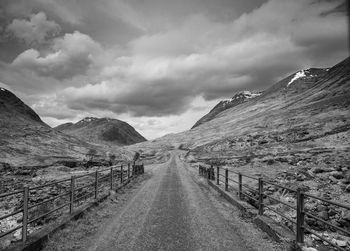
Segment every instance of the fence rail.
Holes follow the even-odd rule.
[[[224,184],[225,191],[229,191],[229,187],[237,191],[240,200],[247,198],[254,201],[259,215],[264,215],[265,209],[267,209],[277,214],[294,225],[293,231],[295,232],[296,241],[299,243],[304,243],[304,239],[305,233],[311,233],[338,250],[344,251],[349,250],[339,246],[331,241],[316,233],[305,221],[306,216],[333,228],[349,236],[350,236],[350,232],[323,219],[314,215],[305,208],[306,200],[309,198],[323,202],[343,209],[350,210],[350,205],[346,205],[303,192],[299,187],[297,190],[292,189],[270,181],[267,181],[260,177],[255,177],[217,166],[215,171],[214,166],[206,167],[199,165],[199,175],[203,176],[210,180],[215,181],[217,185]],[[280,200],[266,193],[264,190],[266,184],[285,190],[295,195],[295,206]],[[296,220],[291,219],[286,215],[266,204],[267,198],[284,205],[296,212]],[[256,189],[244,183],[244,178],[248,178],[257,182],[257,186]],[[239,185],[237,188],[229,184],[229,181]],[[232,178],[232,174],[236,176],[236,180]]]
[[[26,186],[21,190],[0,194],[0,200],[6,200],[8,197],[22,194],[21,198],[22,200],[20,208],[14,209],[14,211],[5,215],[0,216],[0,222],[10,217],[21,214],[21,224],[8,230],[5,232],[0,232],[0,238],[2,238],[20,229],[21,229],[21,238],[23,243],[26,243],[28,232],[28,226],[39,220],[60,210],[67,208],[69,213],[73,214],[76,208],[82,206],[83,204],[78,205],[78,202],[93,196],[97,201],[101,189],[106,190],[103,186],[107,184],[107,189],[113,190],[117,182],[121,187],[124,186],[131,178],[144,173],[144,165],[132,165],[128,164],[126,169],[124,169],[123,165],[111,167],[107,169],[101,169],[81,175],[74,175],[67,179],[57,181],[42,185],[31,187]],[[64,191],[64,192],[43,200],[43,201],[30,205],[31,194],[43,188],[58,185],[62,185]],[[37,209],[41,206],[46,205],[51,202],[67,197],[55,207],[39,215],[36,215],[37,212],[32,209]],[[84,188],[93,187],[93,190],[84,191]],[[78,182],[82,183],[86,182],[88,183],[79,186]],[[65,185],[61,184],[63,183],[68,183]]]

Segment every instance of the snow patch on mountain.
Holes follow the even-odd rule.
[[[261,95],[261,93],[257,93],[257,92],[254,93],[250,91],[243,91],[244,96],[249,99],[252,98],[253,98],[257,97]]]
[[[261,93],[259,92],[243,91],[241,92],[240,92],[236,94],[231,98],[222,100],[222,102],[227,103],[231,102],[235,100],[242,99],[249,99],[257,97],[261,95]]]
[[[304,70],[300,70],[302,71],[297,72],[294,76],[289,82],[287,85],[287,87],[291,84],[296,80],[303,77],[306,77],[305,71]]]

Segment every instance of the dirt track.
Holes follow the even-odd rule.
[[[274,243],[267,239],[265,234],[255,229],[253,225],[242,220],[239,216],[238,210],[222,201],[218,201],[218,196],[209,191],[207,184],[192,171],[179,159],[179,152],[174,151],[168,163],[160,165],[148,166],[146,170],[152,177],[144,181],[125,203],[120,210],[109,212],[109,218],[96,223],[101,225],[93,235],[84,237],[72,238],[75,248],[92,251],[99,250],[236,250],[282,250]],[[71,231],[76,233],[80,229],[75,229]],[[65,250],[61,245],[60,250]]]

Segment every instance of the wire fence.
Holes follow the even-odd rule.
[[[24,244],[27,240],[29,227],[35,228],[37,225],[41,226],[48,222],[61,216],[66,213],[73,214],[75,210],[93,200],[98,200],[100,196],[104,195],[111,190],[125,186],[132,178],[144,173],[144,165],[131,165],[129,164],[125,166],[121,165],[99,170],[76,176],[50,183],[33,187],[26,186],[21,190],[0,194],[0,201],[3,202],[6,200],[15,200],[19,202],[19,206],[11,208],[11,212],[4,215],[0,215],[0,226],[3,221],[11,217],[15,217],[16,221],[22,223],[7,230],[0,229],[0,239],[13,233],[19,229],[21,232],[21,239]]]
[[[260,177],[256,177],[220,167],[216,167],[216,171],[212,165],[210,168],[199,165],[199,175],[203,176],[219,185],[223,184],[226,191],[232,190],[236,191],[240,200],[245,200],[257,208],[259,215],[264,215],[268,209],[292,224],[292,228],[295,234],[296,241],[299,243],[304,243],[305,234],[310,233],[327,243],[338,250],[344,251],[349,250],[339,246],[335,243],[319,234],[310,226],[305,222],[305,218],[308,217],[328,226],[333,230],[339,231],[346,236],[350,236],[350,232],[346,229],[330,222],[317,216],[306,208],[308,198],[320,201],[323,203],[337,207],[341,209],[350,210],[350,205],[343,204],[306,193],[299,188],[297,190],[272,182],[265,180]],[[292,204],[285,202],[267,193],[266,188],[265,190],[266,185],[273,186],[286,191],[294,197],[294,203]],[[289,209],[294,211],[296,215],[295,220],[282,212],[272,207],[268,201],[273,201],[283,205]],[[251,181],[255,186],[248,185],[247,179]]]

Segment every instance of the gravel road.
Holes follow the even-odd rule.
[[[233,250],[237,251],[244,250],[257,250],[246,245],[246,236],[242,236],[239,230],[240,226],[227,221],[200,186],[192,179],[190,174],[178,157],[177,152],[173,152],[169,162],[147,171],[152,173],[152,178],[148,180],[122,210],[104,226],[88,250],[92,251],[99,250]]]
[[[63,230],[53,235],[43,250],[57,251],[72,250],[106,251],[111,250],[216,250],[254,251],[261,250],[276,251],[287,250],[282,245],[271,241],[266,234],[257,229],[249,220],[242,218],[239,210],[231,205],[210,188],[204,178],[198,176],[197,171],[180,160],[181,151],[173,151],[168,162],[163,164],[147,165],[145,175],[139,177],[131,187],[117,193],[116,200],[112,197],[107,201],[101,204],[81,219],[70,224]]]

